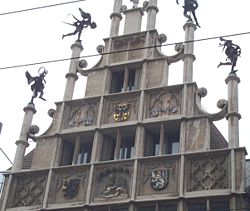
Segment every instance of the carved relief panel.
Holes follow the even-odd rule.
[[[96,124],[98,112],[99,100],[94,100],[96,101],[84,101],[74,102],[67,105],[66,110],[66,116],[64,126],[65,129],[83,127],[93,126]]]
[[[177,187],[178,183],[178,177],[179,173],[178,166],[178,162],[179,158],[177,157],[172,158],[168,157],[164,158],[157,158],[153,160],[147,161],[141,161],[140,172],[139,176],[140,180],[139,182],[138,191],[140,196],[146,195],[161,194],[177,195],[178,189]]]
[[[126,199],[130,197],[131,191],[131,181],[133,173],[132,171],[133,167],[132,163],[130,164],[126,163],[126,164],[122,163],[124,164],[116,165],[111,165],[104,167],[97,167],[95,172],[94,179],[93,201],[113,200],[117,200]]]
[[[122,122],[135,120],[138,118],[139,98],[139,93],[133,93],[129,95],[127,94],[119,95],[119,98],[118,96],[106,98],[104,106],[103,117],[103,124],[119,122]]]
[[[196,191],[208,190],[221,189],[229,189],[229,177],[230,173],[229,166],[229,154],[224,152],[220,152],[219,154],[211,153],[205,155],[204,153],[199,155],[193,156],[189,156],[186,160],[186,171],[185,175],[187,175],[187,185],[186,190],[187,192]]]
[[[36,206],[40,206],[42,205],[45,191],[47,179],[47,173],[49,172],[35,172],[37,173],[29,174],[21,174],[17,176],[14,176],[11,189],[12,193],[12,197],[10,197],[8,203],[8,207],[17,207]]]
[[[181,113],[181,96],[180,91],[169,91],[165,90],[161,91],[160,90],[158,91],[150,92],[147,97],[148,102],[146,103],[148,104],[146,112],[146,118],[151,118],[167,116],[180,115]]]
[[[73,168],[69,168],[57,170],[55,170],[51,186],[50,191],[49,203],[63,203],[74,202],[79,201],[81,204],[84,200],[85,201],[87,185],[87,181],[89,173],[89,169],[81,167],[80,169],[75,167]]]

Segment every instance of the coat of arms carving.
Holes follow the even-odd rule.
[[[72,199],[77,196],[78,192],[79,192],[79,188],[81,180],[76,178],[77,179],[65,179],[63,182],[63,186],[62,191],[65,193],[63,194],[66,199]]]
[[[169,172],[167,169],[154,169],[156,170],[152,170],[151,173],[150,183],[152,188],[155,190],[159,191],[164,189],[166,188],[168,184]]]

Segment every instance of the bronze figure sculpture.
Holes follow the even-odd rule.
[[[74,32],[63,35],[62,38],[63,39],[64,37],[74,35],[78,33],[78,37],[77,41],[81,41],[80,39],[83,29],[88,27],[89,25],[92,29],[96,28],[96,24],[95,22],[91,22],[91,15],[89,13],[85,13],[80,7],[79,10],[82,18],[82,20],[77,19],[74,15],[72,15],[75,20],[76,20],[73,24],[69,23],[65,23],[73,26],[76,28]]]
[[[197,19],[195,12],[195,11],[198,7],[198,4],[196,0],[184,0],[184,4],[183,9],[184,7],[184,11],[183,13],[186,18],[188,18],[188,21],[193,21],[191,15],[188,14],[189,11],[192,15],[195,21],[196,26],[200,27],[200,26]],[[176,3],[179,4],[179,0],[176,0]]]
[[[38,93],[40,93],[39,98],[45,101],[47,100],[43,98],[44,91],[43,93],[44,85],[46,82],[44,78],[48,72],[44,67],[42,67],[38,69],[39,76],[34,77],[33,78],[27,70],[25,73],[27,80],[28,84],[34,82],[31,86],[31,91],[32,89],[33,93],[30,104],[31,102],[33,105],[33,101],[38,95]]]
[[[222,37],[219,39],[224,43],[220,43],[219,46],[222,47],[223,47],[223,52],[225,48],[225,53],[227,57],[225,60],[229,62],[220,62],[217,68],[218,68],[223,65],[232,65],[230,74],[231,73],[235,73],[238,71],[234,69],[236,65],[238,58],[241,54],[241,48],[237,45],[236,45],[231,41],[233,40],[227,40]]]

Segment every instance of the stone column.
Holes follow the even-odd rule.
[[[12,172],[16,172],[21,170],[22,169],[24,154],[25,156],[26,147],[28,147],[29,146],[28,141],[27,143],[30,127],[32,123],[33,116],[36,112],[36,110],[34,104],[30,103],[24,108],[25,115],[24,116],[21,132],[20,135],[19,140],[16,141],[17,149],[16,147],[16,152],[13,164],[12,171]]]
[[[194,51],[194,43],[192,42],[194,39],[194,32],[196,29],[196,25],[192,22],[188,21],[184,26],[185,36],[185,44],[183,60],[184,64],[183,75],[183,83],[189,83],[193,81],[193,63],[195,59],[195,57],[193,53]]]
[[[147,23],[146,30],[149,31],[147,30],[151,30],[155,29],[156,20],[156,16],[159,10],[157,6],[157,1],[159,0],[150,0],[149,2],[149,6],[147,8],[147,12],[148,14],[147,19]]]
[[[77,41],[71,46],[72,52],[72,57],[70,64],[69,71],[65,76],[67,80],[66,84],[65,93],[64,91],[64,96],[63,100],[65,101],[68,100],[72,100],[74,91],[75,83],[75,82],[78,78],[77,73],[77,67],[79,60],[80,54],[83,49],[82,44],[78,41]]]
[[[110,37],[117,36],[118,36],[119,32],[120,22],[122,18],[122,16],[120,12],[122,5],[122,0],[115,0],[114,3],[113,12],[110,17],[111,19],[111,20]]]
[[[225,81],[228,86],[228,112],[226,116],[226,118],[228,121],[228,136],[229,146],[233,148],[234,147],[239,147],[239,120],[241,117],[241,116],[238,112],[238,85],[240,82],[240,80],[235,73],[230,73],[226,79]]]

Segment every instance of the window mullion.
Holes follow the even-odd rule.
[[[129,72],[129,70],[126,66],[125,69],[124,76],[123,91],[124,92],[126,92],[128,87]]]
[[[75,143],[74,153],[73,158],[72,165],[78,164],[77,163],[77,161],[80,148],[80,137],[81,136],[77,135]]]
[[[165,129],[163,124],[161,124],[160,133],[160,146],[159,155],[163,155],[164,153],[164,149],[165,149],[164,145],[165,139]]]

